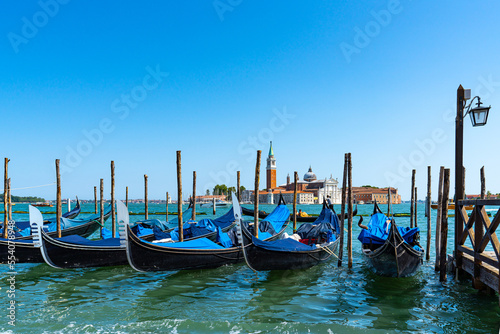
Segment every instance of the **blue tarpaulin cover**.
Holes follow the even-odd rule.
[[[91,220],[89,219],[75,219],[61,218],[61,230],[66,229],[72,227],[76,227],[89,222]],[[57,226],[56,222],[52,222],[43,226],[43,230],[46,232],[53,232],[57,230]]]
[[[28,221],[15,221],[15,224],[19,230],[24,230],[28,228],[30,228],[30,222]],[[77,206],[71,210],[62,214],[62,218],[66,218],[69,216],[73,215],[77,212],[80,212],[81,210],[80,206]],[[54,218],[49,218],[45,220],[49,222],[48,223],[56,222],[56,217],[52,217]],[[30,229],[29,229],[27,234],[25,233],[21,233],[22,236],[25,236],[30,235]]]
[[[286,205],[280,203],[266,218],[259,222],[259,233],[258,237],[261,241],[269,238],[277,234],[282,228],[284,224],[288,221],[290,216],[290,212]],[[253,225],[251,226],[247,223],[245,223],[245,226],[249,232],[253,235]]]
[[[256,238],[252,234],[252,240],[255,246],[263,248],[268,250],[275,251],[287,252],[306,251],[314,250],[317,247],[314,245],[306,245],[302,243],[291,238],[282,239],[273,241],[263,241]]]
[[[55,239],[58,240],[69,243],[80,245],[92,246],[107,247],[105,246],[112,247],[110,246],[116,247],[120,246],[120,239],[118,238],[113,238],[98,240],[89,240],[80,236],[76,235],[69,235],[71,236],[67,236],[60,238]]]
[[[211,233],[217,231],[217,227],[223,229],[231,225],[234,221],[234,216],[233,209],[232,207],[227,213],[222,216],[215,219],[203,219],[197,222],[191,221],[193,223],[183,223],[183,235],[185,239],[193,238]],[[153,228],[153,232],[156,240],[162,240],[160,239],[170,238],[174,241],[179,241],[179,228],[177,227],[170,232],[166,232]]]
[[[369,230],[363,229],[357,238],[364,244],[383,244],[387,238],[391,227],[390,228],[391,223],[388,217],[381,213],[377,213],[372,215],[370,221],[367,226]],[[409,243],[413,242],[414,237],[416,233],[420,231],[419,227],[412,228],[406,227],[401,227],[397,226],[398,230],[401,235],[406,242]]]
[[[331,242],[335,240],[337,232],[339,228],[338,219],[337,215],[330,209],[325,207],[317,218],[314,223],[302,224],[300,228],[297,230],[297,234],[301,235],[302,238],[307,239],[315,239],[322,243],[325,242]],[[273,241],[264,241],[257,239],[252,235],[252,239],[255,245],[268,250],[285,252],[308,251],[316,249],[316,244],[308,245],[291,238],[287,238]]]
[[[233,243],[231,239],[228,235],[228,234],[223,232],[220,227],[217,227],[217,237],[216,241],[221,244],[224,248],[229,248],[233,246]]]
[[[145,243],[151,244],[168,248],[191,249],[225,249],[221,246],[206,238],[200,238],[198,239],[180,242],[170,243],[154,243],[142,240]]]
[[[101,238],[104,239],[108,239],[112,238],[112,231],[104,227],[103,227],[101,231]],[[119,238],[119,233],[117,229],[115,233],[115,238]]]
[[[20,239],[22,240],[14,239],[15,240],[10,239],[10,241],[15,242],[19,242],[26,243],[28,244],[33,243],[33,239]],[[8,241],[9,239],[4,238],[0,238],[0,240],[4,241]]]
[[[152,231],[155,226],[161,229],[161,230],[165,230],[169,228],[168,223],[164,221],[160,221],[159,219],[150,219],[148,220],[144,220],[136,222],[131,227],[132,230],[136,235],[141,236],[153,233],[153,231]],[[138,234],[138,232],[140,233],[142,234]]]
[[[307,223],[303,224],[298,228],[296,233],[299,234],[302,239],[316,239],[321,242],[330,242],[336,240],[337,236],[339,233],[340,229],[337,215],[329,208],[325,207],[321,212],[317,219],[312,223]]]

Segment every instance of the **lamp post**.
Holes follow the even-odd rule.
[[[480,97],[476,96],[472,99],[468,106],[466,106],[466,101],[470,99],[471,93],[470,89],[464,90],[461,84],[457,90],[457,108],[456,125],[455,148],[455,245],[454,252],[457,268],[461,268],[461,255],[458,251],[458,246],[463,229],[463,222],[458,205],[458,201],[463,199],[464,195],[463,164],[463,118],[469,113],[473,127],[479,126],[483,126],[486,124],[490,107],[481,107]],[[471,109],[472,104],[476,98],[478,100],[477,107]],[[464,115],[464,110],[466,111]]]

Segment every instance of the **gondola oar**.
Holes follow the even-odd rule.
[[[253,270],[256,274],[257,271],[249,264],[246,253],[242,235],[241,216],[241,210],[238,199],[237,198],[234,192],[232,194],[233,207],[233,211],[236,224],[237,228],[237,233],[236,233],[238,241],[242,248],[243,256],[244,254],[245,261],[249,268]]]

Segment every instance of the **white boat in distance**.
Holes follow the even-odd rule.
[[[216,208],[223,208],[228,207],[232,204],[228,202],[221,200],[217,200],[215,201],[213,201],[200,204],[200,207],[203,208],[212,208],[215,202]]]

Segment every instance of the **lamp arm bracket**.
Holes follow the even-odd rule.
[[[463,117],[467,116],[469,113],[471,109],[471,107],[475,99],[478,98],[479,100],[479,96],[475,96],[470,102],[467,106],[465,100],[464,102],[464,106],[465,114],[464,112]]]

